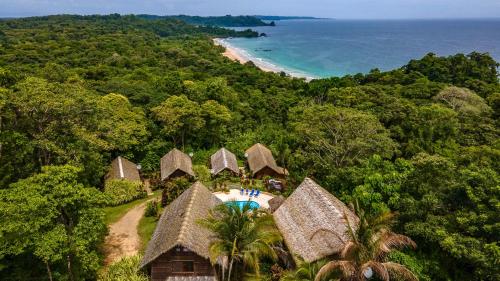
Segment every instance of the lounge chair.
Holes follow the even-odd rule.
[[[249,193],[248,187],[246,190],[246,195],[250,194]]]
[[[254,196],[254,197],[258,197],[260,193],[260,190],[257,190]]]
[[[253,189],[252,189],[250,194],[249,195],[251,198],[253,195],[255,190]]]
[[[243,195],[244,194],[244,190],[242,187],[240,190],[240,195]]]

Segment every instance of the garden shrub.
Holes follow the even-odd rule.
[[[143,272],[139,270],[140,262],[142,258],[140,255],[134,255],[136,256],[125,257],[109,266],[107,270],[103,271],[99,276],[98,280],[101,281],[148,281],[149,279],[147,275]]]
[[[159,212],[159,205],[158,201],[155,200],[147,202],[144,215],[146,217],[157,217]]]
[[[124,204],[139,198],[143,198],[147,196],[147,193],[144,191],[142,183],[138,182],[131,181],[125,180],[110,180],[105,183],[104,193],[107,198],[107,205],[114,206]]]

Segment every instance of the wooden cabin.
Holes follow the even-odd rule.
[[[225,148],[221,148],[215,153],[211,157],[211,172],[212,176],[216,176],[221,173],[225,171],[229,172],[235,176],[239,176],[239,169],[236,156],[231,152]]]
[[[211,209],[222,202],[216,197],[204,186],[200,182],[196,182],[169,205],[165,209],[158,223],[152,238],[148,244],[145,254],[141,263],[141,268],[147,268],[153,281],[177,280],[198,280],[215,281],[215,270],[209,260],[209,247],[212,240],[211,232],[207,229],[199,225],[198,221],[206,217]]]
[[[295,257],[300,257],[306,262],[310,263],[338,253],[342,250],[346,242],[350,240],[346,233],[348,220],[351,225],[357,225],[359,221],[358,217],[341,201],[309,178],[305,178],[299,186],[281,205],[273,214],[276,225],[283,236],[284,241],[288,248]]]
[[[284,168],[277,166],[276,162],[271,151],[262,144],[258,143],[246,150],[245,154],[249,168],[254,178],[261,178],[265,176],[278,177],[283,177],[287,175],[288,171]]]
[[[112,180],[118,180],[141,181],[141,179],[138,167],[136,164],[120,156],[119,156],[111,162],[111,166],[108,172],[105,177],[105,181]]]
[[[192,169],[192,164],[191,157],[186,154],[175,148],[174,148],[161,158],[160,168],[161,170],[161,180],[166,180],[178,177],[185,176],[189,176],[194,177],[195,175]]]

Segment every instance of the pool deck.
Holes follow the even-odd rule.
[[[242,196],[240,193],[240,189],[230,189],[230,193],[218,192],[214,192],[213,194],[222,201],[225,202],[233,200],[234,201],[247,201],[249,200],[257,202],[260,206],[260,207],[264,209],[268,209],[269,207],[268,201],[275,197],[271,194],[266,192],[261,191],[258,197],[250,197],[244,193]]]

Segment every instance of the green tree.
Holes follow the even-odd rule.
[[[157,119],[163,126],[163,132],[168,136],[170,136],[175,144],[181,144],[184,148],[186,136],[189,136],[205,125],[205,121],[202,117],[201,110],[199,104],[188,99],[184,94],[180,96],[172,96],[167,99],[158,106],[151,109]]]
[[[208,100],[201,105],[201,113],[205,120],[205,129],[203,130],[207,132],[208,141],[210,140],[211,145],[218,145],[221,139],[221,137],[227,133],[227,126],[231,123],[232,119],[231,113],[228,108],[212,100]]]
[[[216,240],[210,245],[209,249],[211,262],[214,264],[219,260],[223,261],[222,270],[222,276],[223,280],[242,280],[245,273],[253,273],[258,277],[260,274],[260,265],[261,259],[266,257],[276,261],[277,255],[273,247],[282,240],[281,236],[274,224],[273,217],[261,209],[251,210],[249,204],[245,204],[242,209],[236,204],[221,204],[210,211],[209,217],[199,222],[205,227],[213,232]],[[227,270],[227,278],[224,277]]]
[[[100,192],[93,188],[84,187],[78,180],[78,175],[82,169],[70,166],[45,166],[41,173],[15,183],[8,189],[0,190],[0,256],[35,255],[45,266],[50,280],[53,274],[51,267],[55,267],[60,275],[65,275],[71,280],[77,280],[93,277],[100,266],[100,260],[97,247],[103,240],[107,230],[104,220],[104,216],[100,208],[104,200]]]
[[[341,167],[351,165],[358,162],[359,160],[374,154],[378,154],[385,158],[392,156],[396,145],[389,136],[388,132],[382,125],[375,116],[353,109],[336,107],[329,105],[312,105],[310,106],[296,108],[292,111],[291,116],[292,125],[302,141],[303,148],[310,158],[326,167]]]

